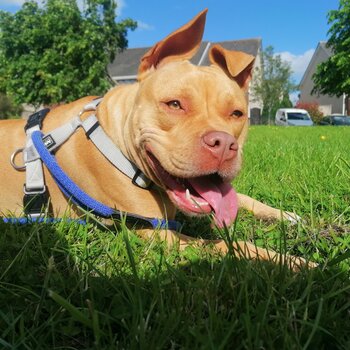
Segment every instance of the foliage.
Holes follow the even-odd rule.
[[[307,110],[311,117],[314,123],[318,124],[321,120],[323,116],[323,114],[319,109],[319,104],[316,102],[309,103],[305,102],[302,102],[298,101],[295,107],[298,108]]]
[[[0,89],[14,98],[16,103],[43,104],[51,104],[64,101],[68,102],[83,96],[92,94],[97,95],[104,93],[111,85],[107,73],[107,65],[113,59],[117,49],[124,49],[127,45],[126,33],[128,29],[133,29],[137,26],[134,21],[127,19],[117,23],[115,20],[116,0],[86,0],[85,10],[80,11],[75,0],[45,0],[43,6],[39,6],[37,2],[33,0],[26,1],[20,10],[13,14],[0,11]]]
[[[19,116],[22,110],[21,106],[16,106],[13,102],[9,97],[4,94],[0,93],[0,119],[7,119],[17,117]]]
[[[255,82],[252,86],[252,93],[257,99],[263,101],[263,115],[267,115],[269,117],[274,116],[278,108],[287,107],[292,107],[292,104],[289,99],[289,95],[295,88],[294,84],[291,81],[291,76],[292,72],[289,64],[281,59],[280,55],[275,55],[272,46],[268,46],[262,53],[262,67],[255,72],[259,77],[253,81]]]
[[[313,93],[319,93],[331,95],[335,95],[339,97],[345,93],[346,95],[350,95],[350,77],[349,73],[350,69],[350,0],[340,0],[338,10],[333,10],[328,13],[328,22],[331,26],[328,33],[330,35],[327,44],[332,51],[332,56],[326,61],[319,64],[313,77],[314,85]]]
[[[257,244],[312,259],[321,264],[320,268],[293,273],[279,264],[238,260],[232,255],[221,257],[207,247],[182,250],[168,249],[160,242],[143,240],[123,225],[104,229],[92,221],[85,226],[72,222],[49,225],[37,224],[27,226],[0,224],[0,343],[2,349],[342,349],[349,349],[350,305],[349,253],[350,249],[350,209],[349,180],[350,176],[349,131],[346,127],[275,127],[258,126],[252,128],[245,149],[245,163],[243,172],[235,182],[236,189],[276,207],[296,211],[303,219],[296,225],[254,219],[249,213],[240,211],[237,224],[227,230],[232,239],[246,239]],[[188,225],[185,231],[200,234],[201,230],[188,231]]]

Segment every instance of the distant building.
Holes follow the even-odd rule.
[[[318,103],[320,111],[325,115],[334,114],[343,114],[350,113],[349,109],[345,106],[345,96],[340,97],[318,94],[311,95],[311,92],[314,87],[312,77],[316,71],[318,65],[323,62],[329,59],[332,55],[331,49],[326,46],[326,42],[320,42],[317,47],[313,56],[312,57],[300,83],[300,102],[305,103],[311,103],[315,102]]]
[[[127,49],[116,55],[115,59],[108,67],[109,74],[116,83],[131,83],[136,81],[138,68],[141,58],[151,47],[147,47],[145,48],[135,48]],[[211,46],[215,44],[219,44],[225,48],[231,50],[243,51],[256,57],[254,69],[261,67],[261,51],[262,53],[260,37],[255,39],[250,39],[233,41],[215,42],[202,42],[200,47],[197,53],[191,60],[192,63],[200,66],[205,66],[210,65],[208,53]],[[259,122],[263,106],[262,107],[262,102],[250,95],[249,96],[249,114],[252,124]],[[253,75],[253,80],[257,79],[257,75]]]

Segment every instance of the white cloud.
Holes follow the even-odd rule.
[[[296,83],[299,83],[313,55],[315,50],[314,49],[310,49],[300,55],[296,55],[290,52],[285,51],[285,52],[276,53],[276,55],[280,55],[281,59],[290,63],[293,73],[292,75],[295,80]]]
[[[154,30],[155,28],[154,26],[141,21],[137,20],[137,29],[142,30],[151,31],[149,30]]]
[[[285,52],[276,53],[276,55],[280,55],[281,59],[287,62],[291,65],[292,73],[292,77],[295,83],[299,84],[312,57],[315,51],[314,49],[310,49],[300,55],[296,55],[290,52],[285,51]],[[290,99],[294,105],[298,100],[299,91],[296,91],[290,94]]]

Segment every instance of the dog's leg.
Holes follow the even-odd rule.
[[[230,251],[238,258],[261,260],[284,264],[295,271],[300,270],[301,266],[315,267],[316,265],[301,258],[288,255],[282,255],[270,250],[258,247],[254,244],[243,241],[236,241],[232,242],[232,247],[228,247],[227,243],[223,239],[213,240],[209,240],[194,238],[175,231],[167,230],[160,230],[156,231],[148,230],[138,230],[137,233],[148,240],[159,239],[162,241],[166,241],[168,246],[178,245],[179,249],[182,250],[190,246],[211,246],[220,253],[226,254]]]
[[[241,194],[237,193],[240,208],[243,208],[251,212],[258,218],[264,219],[268,219],[287,220],[295,224],[300,220],[299,216],[293,213],[289,212],[285,212],[274,208],[260,202],[246,195]]]

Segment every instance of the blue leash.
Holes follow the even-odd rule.
[[[74,182],[62,169],[58,164],[54,156],[46,148],[42,140],[43,134],[39,131],[34,131],[32,134],[32,141],[43,162],[46,166],[55,180],[62,192],[76,204],[98,216],[106,218],[112,218],[121,219],[123,215],[120,212],[109,207],[91,197],[77,186]],[[151,218],[129,213],[125,213],[126,218],[128,221],[148,223],[154,229],[161,229],[180,230],[182,225],[178,222],[174,220],[168,220],[156,218]]]
[[[1,218],[4,223],[13,224],[18,224],[22,225],[35,223],[39,223],[52,224],[62,222],[72,223],[73,222],[84,225],[86,224],[86,221],[82,220],[75,220],[67,218],[60,218],[40,217],[24,217],[16,218],[12,217],[8,217],[6,218]]]

